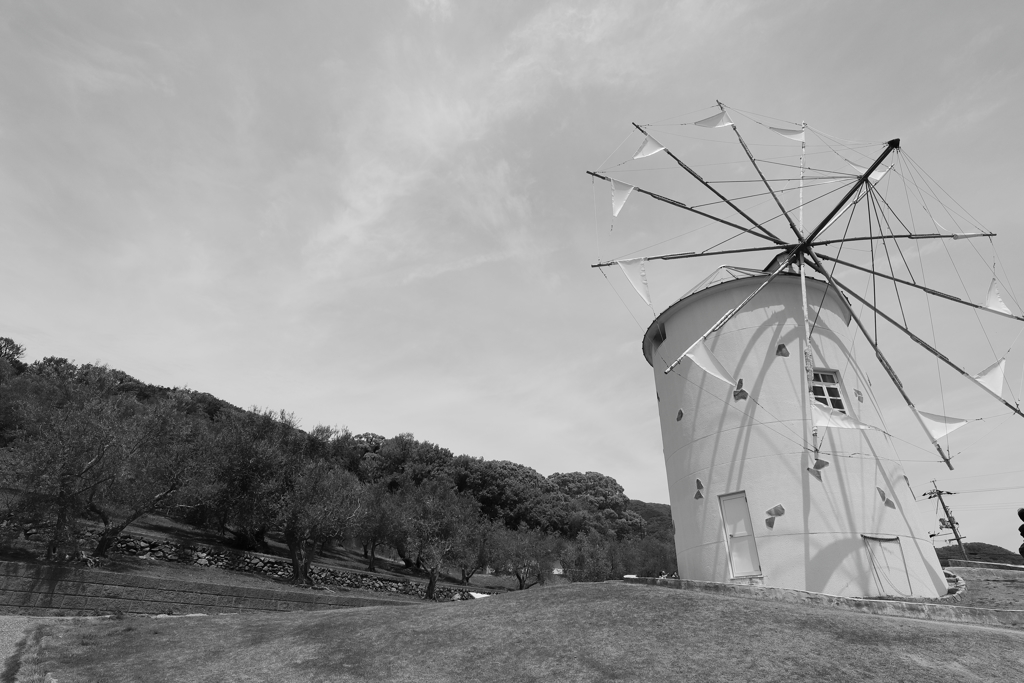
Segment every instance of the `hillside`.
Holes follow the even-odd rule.
[[[313,680],[354,681],[470,681],[518,683],[525,680],[589,681],[600,680],[635,681],[841,681],[1018,680],[1024,633],[1019,631],[868,615],[795,604],[766,602],[687,591],[617,584],[577,585],[519,592],[463,603],[428,604],[409,608],[364,608],[331,612],[203,617],[157,620],[143,618],[47,624],[31,634],[20,658],[18,680],[102,681],[217,681],[272,680],[278,683],[303,683]]]
[[[671,515],[671,508],[669,504],[651,503],[630,499],[628,505],[628,509],[634,511],[642,517],[646,524],[645,531],[647,535],[670,542],[674,542],[674,528]]]
[[[977,542],[964,543],[969,559],[973,561],[1024,565],[1024,558],[1018,553],[994,545]],[[940,560],[957,559],[963,559],[959,549],[955,544],[936,548],[936,553]]]
[[[25,349],[12,340],[0,337],[0,489],[9,493],[0,504],[0,557],[19,535],[33,537],[46,561],[106,555],[123,533],[137,527],[146,514],[167,517],[193,533],[213,534],[233,547],[267,553],[276,539],[293,561],[296,583],[312,583],[309,563],[331,543],[344,539],[362,548],[369,571],[376,571],[375,558],[392,548],[407,568],[415,567],[429,576],[428,597],[440,573],[447,569],[467,579],[484,566],[515,576],[521,588],[550,574],[558,564],[575,580],[603,580],[628,573],[651,575],[676,569],[668,507],[630,501],[619,482],[599,472],[557,472],[546,475],[517,462],[485,460],[401,433],[391,437],[319,425],[303,430],[298,417],[286,410],[242,410],[211,395],[148,384],[117,369],[50,357],[28,364],[19,360]],[[87,527],[99,524],[99,534],[86,541]]]

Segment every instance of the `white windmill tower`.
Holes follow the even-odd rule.
[[[1021,321],[1001,301],[994,279],[984,306],[924,286],[900,252],[907,273],[877,255],[906,240],[951,240],[994,236],[987,231],[946,230],[931,217],[926,196],[917,187],[931,232],[902,222],[882,181],[890,175],[906,180],[914,174],[901,165],[900,140],[891,140],[854,171],[805,165],[807,126],[763,127],[800,143],[800,163],[775,163],[771,179],[721,102],[717,114],[688,124],[710,129],[731,128],[752,170],[744,180],[732,175],[724,182],[757,184],[759,193],[732,198],[657,141],[648,126],[635,125],[645,138],[633,160],[663,154],[717,199],[697,207],[595,171],[590,175],[612,183],[613,216],[618,214],[630,193],[637,192],[762,242],[755,246],[676,253],[599,262],[594,267],[619,266],[650,305],[645,269],[649,262],[763,251],[774,256],[763,270],[724,266],[658,314],[643,336],[643,354],[654,370],[680,577],[696,580],[751,583],[850,596],[897,595],[935,597],[946,593],[946,583],[929,538],[916,518],[914,498],[863,365],[856,357],[855,338],[858,333],[872,350],[871,369],[883,368],[942,459],[952,469],[941,439],[968,421],[919,411],[877,342],[879,319],[886,321],[1017,414],[1024,414],[1001,396],[1005,358],[973,376],[885,311],[878,300],[878,280],[890,283],[899,299],[901,287]],[[835,267],[870,275],[871,299],[835,276]],[[811,129],[841,161],[861,150]],[[870,267],[843,258],[843,248],[853,242],[870,247]],[[752,197],[772,208],[766,221],[753,217]],[[828,206],[804,229],[804,206]],[[865,309],[876,319],[873,331],[862,319]],[[798,191],[797,205],[787,209],[785,199]]]

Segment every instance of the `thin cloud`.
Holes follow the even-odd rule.
[[[336,272],[383,259],[397,265],[428,248],[418,237],[420,221],[402,210],[407,200],[440,190],[456,205],[467,203],[464,198],[486,196],[489,180],[473,174],[448,172],[443,189],[431,180],[447,168],[485,168],[485,173],[510,174],[500,163],[487,170],[487,151],[479,148],[480,141],[495,134],[499,129],[552,103],[566,88],[611,87],[656,71],[666,54],[694,49],[687,39],[703,26],[687,6],[670,13],[664,22],[653,23],[632,9],[613,4],[581,5],[563,3],[544,9],[513,30],[497,49],[468,56],[475,67],[465,68],[466,55],[450,55],[434,45],[429,49],[393,40],[383,41],[382,73],[370,76],[361,111],[342,124],[346,162],[338,181],[341,208],[330,223],[316,231],[306,249],[314,279],[329,278]],[[507,229],[509,254],[519,257],[538,250],[522,218],[530,213],[530,197],[505,180],[502,197],[474,203],[477,222]],[[677,40],[661,40],[675,30]],[[648,47],[637,51],[637,41]],[[471,240],[469,249],[480,246]]]

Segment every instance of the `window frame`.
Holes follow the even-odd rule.
[[[841,375],[837,370],[815,367],[813,371],[811,386],[812,399],[825,407],[848,415],[850,402],[844,391]],[[833,376],[836,381],[832,382],[825,381],[822,376],[826,374]],[[819,395],[813,390],[818,387],[822,388],[823,393]],[[828,390],[834,386],[836,395],[832,395]],[[838,401],[840,405],[836,406],[833,401]],[[819,397],[827,400],[819,400]]]

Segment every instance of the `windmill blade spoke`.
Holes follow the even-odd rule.
[[[781,245],[776,245],[727,250],[723,250],[702,252],[687,252],[657,255],[644,257],[648,260],[672,260],[721,255],[754,252],[769,250],[776,250],[780,249],[784,251],[792,250],[798,247],[798,244],[783,244]],[[603,262],[590,265],[593,268],[600,268],[613,266],[619,263],[615,260]]]
[[[955,240],[985,237],[994,237],[997,233],[983,232],[981,233],[971,233],[947,234],[937,233],[921,234],[899,235],[895,234],[854,237],[846,237],[839,239],[814,241],[810,246],[815,247],[826,246],[839,243],[854,242],[861,241],[899,239],[921,240],[926,239],[951,239]]]
[[[762,172],[748,146],[739,131],[734,122],[731,127],[740,143],[746,155],[778,207],[787,221],[791,229],[799,241],[803,236],[798,228],[774,191],[772,187]],[[725,107],[718,101],[719,106],[724,113]]]
[[[823,254],[817,254],[819,258],[837,263],[841,265],[874,275],[908,286],[916,288],[925,292],[966,306],[987,311],[994,314],[1024,322],[1024,316],[1018,316],[1010,313],[1006,313],[964,300],[956,296],[939,291],[920,284],[880,272],[843,260]]]
[[[845,298],[839,297],[869,344],[875,352],[876,356],[893,383],[917,419],[919,424],[933,444],[942,460],[950,470],[954,470],[951,462],[936,439],[933,438],[931,433],[926,426],[896,373],[859,317]],[[813,251],[809,249],[806,253],[813,259],[812,267],[824,276],[832,287],[849,292],[849,288],[842,285],[832,277]],[[858,299],[870,307],[861,297],[857,296]]]
[[[1024,413],[1017,407],[1007,401],[1000,395],[990,389],[961,367],[955,363],[942,353],[895,320],[863,298],[850,288],[837,281],[832,280],[837,287],[873,310],[877,315],[902,331],[913,341],[927,350],[950,367],[997,399],[1004,405],[1018,415],[1024,418]],[[815,269],[827,276],[823,265],[816,261],[821,267]],[[818,256],[809,252],[815,260]]]
[[[899,145],[899,139],[895,139],[888,142],[886,148],[858,180],[854,184],[844,197],[807,237],[807,242],[813,242],[821,232],[825,230],[831,223],[832,219],[843,209],[847,203],[860,189],[865,183],[869,181],[871,175],[877,168],[894,149],[898,149]]]
[[[667,148],[665,148],[664,152],[693,177],[705,187],[725,202],[738,214],[750,222],[753,227],[759,230],[774,241],[779,242],[783,241],[775,235],[761,224],[745,213],[742,209],[712,186],[706,181],[695,171],[686,164]],[[648,134],[642,127],[633,122],[634,127],[646,135]]]
[[[649,196],[657,200],[671,205],[723,224],[739,230],[744,233],[750,234],[779,245],[785,244],[778,238],[773,236],[769,237],[754,231],[754,228],[748,228],[711,214],[699,210],[689,206],[684,203],[644,189],[634,185],[634,190],[639,193]],[[587,171],[588,174],[611,183],[611,178],[592,171]]]

